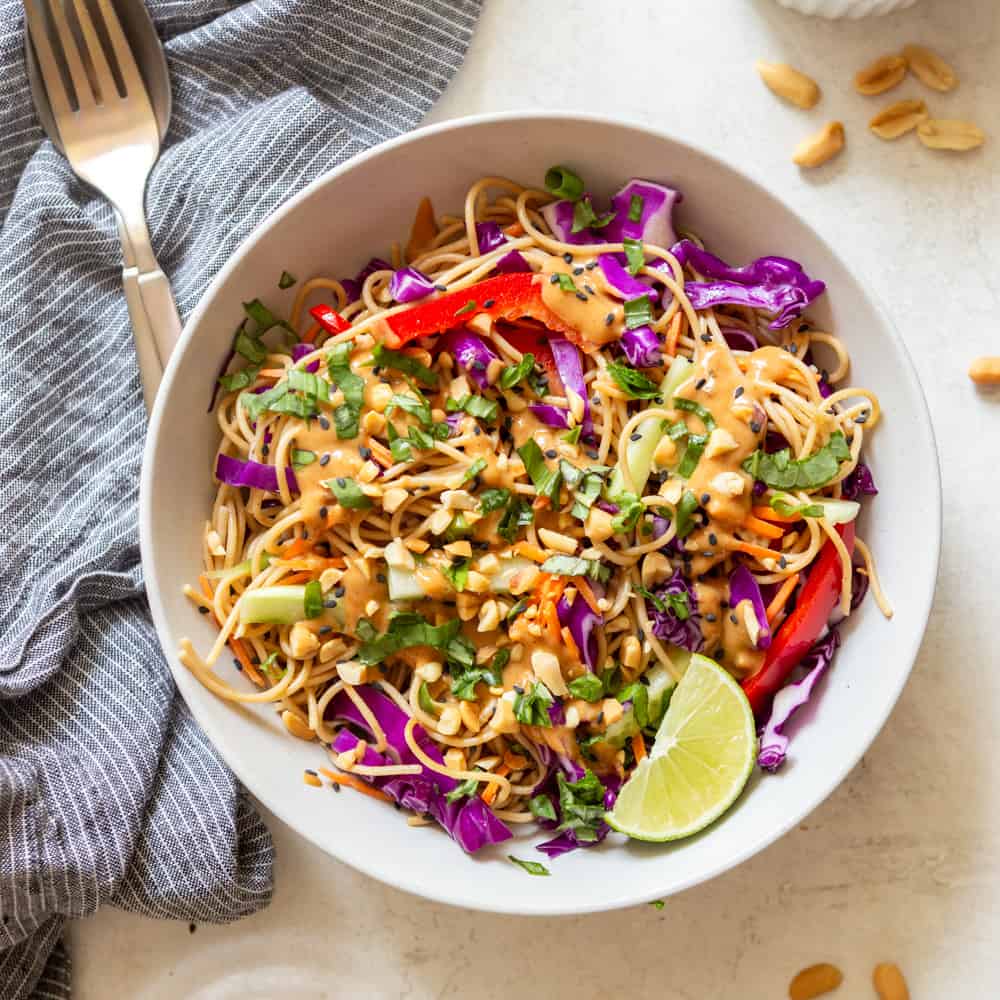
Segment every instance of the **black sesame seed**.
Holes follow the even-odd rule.
[[[796,355],[798,352],[798,343],[793,343],[789,345],[788,349],[791,354]]]
[[[338,603],[336,599],[331,598],[324,601],[323,604],[324,608],[332,609],[336,608]]]
[[[377,365],[373,367],[373,375],[380,376],[383,370],[383,366]]]
[[[710,559],[714,557],[714,552],[710,550],[706,550],[702,552],[702,556]]]
[[[595,289],[589,284],[585,284],[584,287],[588,294],[592,296],[596,295]]]
[[[704,617],[707,622],[712,623],[717,622],[717,616],[712,613],[706,613]]]
[[[385,584],[387,581],[386,575],[382,573],[376,573],[376,581],[381,584]]]
[[[328,507],[324,506],[319,509],[320,518],[325,520],[327,516],[328,512]]]
[[[711,333],[706,332],[702,334],[701,333],[700,338],[702,342],[707,343],[711,342],[713,338]]]
[[[330,423],[327,417],[321,415],[318,421],[321,427],[325,430],[330,430]]]
[[[486,299],[483,304],[483,308],[492,308],[495,303],[495,299]]]
[[[738,624],[738,619],[735,613],[730,613],[729,617],[730,621],[734,624]]]
[[[330,459],[330,455],[328,453],[324,453],[320,459],[320,465],[325,466],[329,463]]]
[[[718,544],[716,533],[709,533],[708,538],[710,545],[714,546]]]
[[[585,448],[585,453],[590,459],[595,460],[598,458],[598,453],[596,449],[589,448]]]
[[[642,435],[638,432],[634,432],[634,433],[630,435],[630,440],[634,442],[641,440]]]
[[[751,429],[754,434],[759,434],[762,428],[761,422],[757,421],[751,421],[750,426]]]
[[[334,793],[341,794],[341,786],[336,783],[331,783],[330,787]]]
[[[745,390],[743,386],[738,386],[734,392],[734,398],[739,398],[743,395]]]
[[[564,260],[567,264],[571,264],[574,260],[572,253],[567,252],[562,255]]]
[[[264,444],[262,448],[262,455],[266,456],[270,453],[270,449],[269,445],[265,444]]]
[[[578,291],[575,294],[578,299],[585,302],[587,301],[587,297],[585,293]]]
[[[573,275],[576,276],[582,275],[584,273],[584,269],[581,265],[573,269]]]
[[[518,694],[524,694],[524,688],[519,685],[513,685],[513,690]]]
[[[242,671],[243,667],[239,660],[234,658],[233,663],[235,667],[238,671]]]
[[[614,313],[608,313],[605,318],[605,325],[608,326],[612,325],[614,321]]]
[[[555,449],[549,449],[544,452],[545,457],[549,459],[553,459],[557,458],[558,454]]]
[[[854,424],[863,424],[867,422],[870,416],[870,411],[864,411],[854,418]]]
[[[334,594],[336,598],[341,598],[345,595],[346,591],[346,587],[342,584],[337,584],[334,589]]]
[[[338,487],[342,488],[346,488],[346,477],[336,477],[335,481]]]
[[[371,449],[366,446],[359,446],[359,454],[362,459],[367,460],[371,458],[372,454]]]
[[[560,277],[556,274],[552,274],[550,277],[550,284],[557,285]]]
[[[786,557],[782,555],[778,560],[778,564],[781,569],[785,569],[787,566],[787,561]]]
[[[320,627],[318,631],[320,635],[330,634],[333,631],[332,626],[325,625]]]
[[[596,721],[599,725],[604,723],[604,710],[600,710],[597,716]]]
[[[708,504],[711,498],[710,493],[706,492],[701,495],[700,501],[703,506]]]
[[[209,610],[207,607],[199,606],[198,609],[198,613],[205,615],[209,614]]]
[[[475,436],[479,436],[483,433],[482,432],[481,428],[477,425],[474,429],[474,434]]]
[[[638,629],[637,632],[637,638],[638,638],[640,642],[644,641],[645,635],[644,637],[644,632],[642,629]]]
[[[696,390],[701,390],[705,386],[707,382],[707,378],[700,378],[696,383]]]
[[[435,284],[434,286],[435,290],[440,291],[438,292],[443,292],[447,291],[447,286],[443,284]]]
[[[586,270],[593,270],[598,266],[598,262],[595,260],[593,260],[588,262],[585,266]]]

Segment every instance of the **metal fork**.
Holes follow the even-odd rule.
[[[127,297],[147,409],[151,407],[167,360],[179,336],[181,324],[169,283],[153,255],[144,209],[144,195],[149,173],[159,154],[159,136],[156,118],[145,86],[111,0],[23,0],[28,30],[66,156],[75,173],[105,196],[119,212],[124,259],[136,269],[133,281],[126,281]]]

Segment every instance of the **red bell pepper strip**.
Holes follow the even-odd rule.
[[[765,713],[775,693],[783,686],[791,672],[802,660],[819,637],[841,595],[842,572],[841,557],[833,542],[828,540],[823,547],[807,578],[794,609],[777,632],[760,669],[741,683],[755,714],[759,718]],[[855,526],[850,522],[836,527],[849,553],[854,554]]]
[[[529,353],[533,354],[536,362],[550,376],[555,376],[556,380],[560,382],[554,357],[546,341],[549,331],[537,330],[524,326],[500,328],[499,332],[507,342],[522,354]]]
[[[391,333],[386,342],[392,348],[397,348],[410,341],[421,337],[435,335],[464,324],[475,316],[485,314],[493,319],[517,320],[525,316],[540,321],[549,329],[577,338],[577,333],[543,303],[539,276],[532,273],[513,273],[498,275],[463,289],[443,294],[438,298],[415,305],[411,308],[386,318],[385,323]]]
[[[310,314],[322,328],[332,335],[338,334],[350,329],[351,324],[332,308],[328,305],[320,305],[309,309]]]

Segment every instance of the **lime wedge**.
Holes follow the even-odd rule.
[[[662,842],[687,837],[709,826],[736,801],[753,770],[757,747],[754,717],[746,695],[728,672],[711,659],[695,653],[673,695],[649,756],[642,760],[620,792],[613,810],[604,818],[615,829],[635,839]]]

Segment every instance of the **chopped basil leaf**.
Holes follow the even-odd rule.
[[[532,353],[525,353],[516,365],[504,368],[499,375],[498,384],[503,389],[509,389],[520,383],[533,369],[536,360]]]
[[[285,290],[297,283],[297,279],[287,271],[283,271],[279,279],[278,284],[279,289]]]
[[[579,842],[584,843],[596,841],[603,822],[605,789],[594,773],[587,769],[583,778],[570,783],[561,772],[557,776],[559,792],[559,802],[562,821],[557,829],[561,832],[572,831]]]
[[[619,512],[612,519],[612,531],[617,534],[624,533],[634,529],[644,509],[642,502],[636,495],[628,492],[623,492],[615,496],[614,501],[619,507]]]
[[[430,387],[437,387],[439,380],[438,375],[415,358],[402,352],[389,349],[382,343],[377,343],[374,347],[372,353],[372,366],[387,368],[402,372]]]
[[[395,429],[391,421],[387,423],[387,433],[390,451],[392,457],[395,462],[407,462],[412,460],[412,450],[409,440],[401,437]]]
[[[656,595],[644,587],[637,584],[633,587],[637,594],[652,603],[657,612],[664,613],[669,609],[681,621],[687,620],[691,614],[688,594],[684,592],[678,592],[674,593],[664,592],[660,595]]]
[[[284,381],[261,393],[242,393],[241,401],[251,420],[257,420],[263,412],[287,413],[305,419],[315,416],[318,412],[315,397],[299,395],[292,392],[288,382]]]
[[[652,900],[647,904],[658,910],[663,910],[665,906],[665,902],[661,898],[656,900]]]
[[[561,480],[561,474],[558,468],[552,470],[547,466],[541,449],[534,439],[530,439],[517,450],[527,472],[535,487],[537,494],[548,498],[554,508],[558,502]]]
[[[275,664],[279,651],[275,650],[266,657],[258,666],[258,670],[268,678],[272,683],[276,683],[283,676],[284,671],[278,669]]]
[[[610,579],[611,569],[597,560],[589,559],[562,554],[551,556],[541,565],[541,571],[555,575],[568,576],[586,576],[598,582],[605,583]]]
[[[244,325],[241,325],[236,335],[233,346],[234,351],[252,363],[259,364],[264,361],[268,353],[268,349],[259,338],[246,332]]]
[[[596,702],[604,696],[604,687],[600,678],[593,674],[587,673],[571,680],[568,684],[569,693],[576,697],[590,703]]]
[[[323,614],[323,602],[322,589],[318,580],[312,580],[305,584],[303,598],[304,614],[306,619],[317,618]]]
[[[586,521],[593,503],[598,499],[603,485],[603,475],[591,469],[585,472],[574,492],[574,501],[570,511],[572,516],[582,521]]]
[[[246,314],[257,324],[256,336],[260,336],[269,329],[276,325],[283,325],[265,305],[258,298],[251,301],[242,303]]]
[[[405,648],[426,645],[442,651],[450,649],[451,642],[458,636],[461,626],[460,619],[454,619],[439,626],[432,626],[419,614],[412,612],[397,612],[390,619],[387,631],[379,637],[368,619],[360,619],[355,629],[363,642],[357,654],[362,665],[370,665],[381,662],[389,656]]]
[[[551,872],[541,863],[533,861],[520,859],[512,855],[508,855],[508,860],[517,865],[531,875],[538,876],[550,876]]]
[[[551,727],[552,723],[547,708],[554,703],[554,698],[542,681],[536,681],[530,689],[526,689],[516,696],[514,704],[514,715],[516,720],[526,725],[532,725],[542,727]]]
[[[436,717],[439,713],[438,707],[431,696],[426,681],[423,681],[418,690],[418,706],[426,713]]]
[[[334,411],[334,422],[339,440],[349,440],[358,436],[361,411],[364,404],[365,379],[351,371],[350,356],[354,346],[353,339],[336,344],[327,354],[327,370],[332,383],[340,391],[344,398],[344,403]]]
[[[636,275],[645,263],[645,259],[642,242],[637,240],[626,237],[622,241],[627,262],[627,270],[630,275]]]
[[[544,182],[546,189],[557,198],[575,201],[584,193],[584,183],[578,175],[564,166],[556,165],[546,171]]]
[[[442,565],[439,567],[442,574],[448,581],[456,592],[461,592],[465,589],[468,579],[470,562],[467,558],[448,565]]]
[[[771,496],[769,504],[771,508],[783,516],[790,517],[794,516],[820,518],[825,516],[825,508],[820,504],[797,504],[790,502],[793,498],[780,495]]]
[[[562,440],[563,440],[571,444],[577,444],[579,441],[582,429],[582,425],[578,425],[566,433],[562,435]]]
[[[323,485],[334,494],[339,504],[348,509],[361,510],[371,508],[373,502],[361,489],[355,480],[347,477],[336,477],[323,481]]]
[[[476,649],[464,635],[456,634],[447,644],[444,650],[447,664],[449,671],[457,669],[469,669],[475,664]]]
[[[666,611],[667,607],[666,603],[658,596],[640,584],[633,584],[634,591],[646,600],[653,604],[656,611],[662,613]]]
[[[472,312],[477,308],[477,304],[475,300],[469,300],[462,308],[456,311],[455,316],[460,316]]]
[[[492,488],[486,490],[480,495],[479,502],[479,509],[481,513],[486,514],[505,508],[509,501],[511,496],[511,490],[503,488]]]
[[[699,505],[698,499],[692,491],[685,490],[676,508],[676,537],[685,538],[695,527],[693,516]]]
[[[507,614],[505,621],[510,623],[527,609],[529,602],[527,598],[522,598],[517,601]]]
[[[636,223],[641,221],[645,198],[641,195],[633,194],[630,199],[628,214],[629,221]]]
[[[509,660],[510,656],[509,650],[503,649],[497,652],[488,666],[474,666],[470,664],[467,668],[452,678],[451,689],[453,695],[460,700],[473,701],[477,700],[475,690],[476,685],[481,682],[493,687],[498,687],[503,684],[501,671]]]
[[[583,470],[579,469],[571,463],[564,459],[559,459],[558,466],[563,479],[569,489],[575,489],[583,478]]]
[[[554,806],[550,798],[544,794],[539,794],[529,800],[529,809],[534,816],[540,820],[557,821],[558,817]]]
[[[307,466],[313,463],[317,460],[317,456],[315,452],[309,450],[291,449],[291,463],[296,470]]]
[[[472,395],[466,395],[459,399],[449,398],[446,403],[446,412],[465,412],[474,417],[490,422],[495,421],[499,414],[499,407],[497,402],[482,396]]]
[[[568,273],[562,272],[558,272],[555,276],[560,289],[566,292],[576,292],[577,289],[572,277]]]
[[[689,434],[684,454],[677,468],[677,474],[684,479],[689,479],[697,466],[708,440],[708,435]]]
[[[515,496],[497,525],[497,533],[505,540],[512,543],[515,539],[520,528],[533,524],[534,514],[531,506],[526,500],[519,496]]]
[[[600,229],[605,227],[616,217],[616,213],[612,211],[599,217],[595,213],[589,196],[585,196],[574,204],[573,221],[570,231],[574,234],[578,233],[587,228]]]
[[[642,295],[624,303],[625,324],[627,329],[632,330],[647,325],[652,322],[652,308],[650,299],[648,295]]]
[[[459,511],[453,517],[444,534],[444,538],[445,542],[450,543],[458,540],[467,537],[471,529],[463,512]]]
[[[447,802],[452,803],[464,798],[470,798],[476,795],[478,790],[479,782],[472,778],[469,778],[459,784],[451,791],[447,793],[445,797]]]
[[[769,486],[779,489],[813,489],[825,485],[836,476],[841,462],[850,458],[850,449],[843,432],[837,431],[831,437],[828,443],[806,459],[794,460],[788,448],[769,454],[757,449],[742,465],[743,469]]]
[[[607,366],[607,370],[618,387],[632,398],[641,399],[657,399],[660,395],[659,387],[643,373],[623,363],[617,362],[610,362]]]
[[[253,385],[261,369],[261,364],[250,364],[245,367],[229,374],[225,374],[219,378],[219,384],[228,391],[234,391],[248,388]]]
[[[716,427],[716,423],[710,411],[702,405],[695,401],[680,397],[673,397],[670,404],[673,408],[694,414],[701,419],[707,431],[711,432]]]
[[[632,703],[633,717],[640,728],[647,726],[649,719],[649,698],[648,687],[637,680],[621,690],[616,696],[617,700],[623,704]]]
[[[432,424],[432,414],[429,401],[420,393],[419,398],[405,394],[397,394],[392,396],[386,408],[386,417],[390,416],[397,408],[409,414],[416,416],[423,426],[428,427]]]
[[[473,481],[487,466],[487,461],[483,458],[479,458],[474,461],[465,472],[461,481],[462,484]]]

